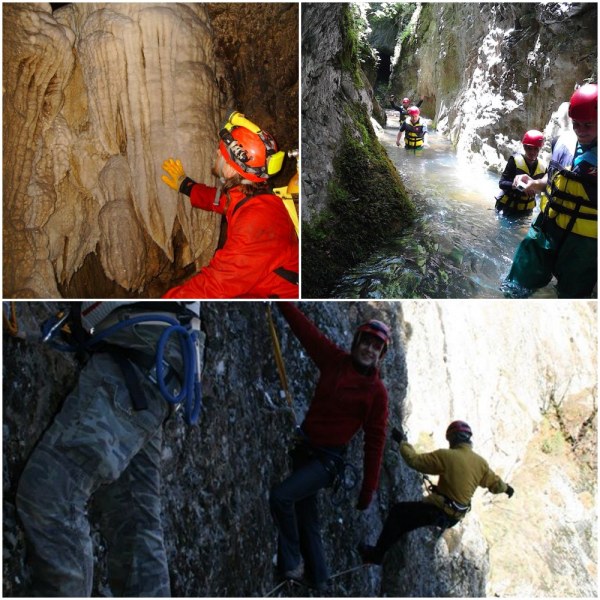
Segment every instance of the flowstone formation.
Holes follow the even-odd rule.
[[[227,112],[240,109],[266,129],[277,120],[285,121],[289,109],[296,114],[287,90],[297,78],[297,25],[294,28],[294,10],[273,4],[272,17],[288,11],[281,32],[290,40],[283,56],[296,52],[296,62],[263,62],[263,56],[271,51],[266,26],[261,20],[252,19],[245,8],[241,16],[246,22],[253,22],[258,44],[242,35],[236,43],[244,49],[235,65],[227,64],[223,41],[226,31],[213,25],[209,4],[66,4],[53,12],[49,4],[6,4],[4,7],[4,297],[160,297],[176,281],[206,266],[218,245],[220,218],[216,214],[191,209],[188,200],[163,184],[160,178],[162,161],[170,155],[181,159],[190,178],[212,185],[216,182],[211,173],[218,141],[218,130]],[[279,78],[287,86],[276,119],[272,112],[254,115],[242,88],[251,79],[240,77],[239,72],[252,72],[251,63],[259,63],[270,79]],[[297,119],[287,130],[289,147],[297,147]],[[237,12],[235,3],[222,5],[219,14]],[[266,124],[257,120],[270,113]],[[269,106],[269,93],[262,99]],[[278,69],[287,69],[285,78]]]

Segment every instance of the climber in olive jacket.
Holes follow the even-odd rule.
[[[271,511],[279,531],[278,568],[286,579],[299,579],[304,573],[319,590],[329,578],[318,525],[317,492],[333,483],[347,446],[359,429],[364,430],[364,474],[357,507],[361,511],[368,507],[377,488],[385,440],[388,412],[387,391],[379,375],[378,365],[387,348],[391,332],[385,323],[371,319],[357,328],[350,354],[325,337],[313,323],[290,302],[277,303],[290,327],[320,371],[320,376],[308,411],[298,433],[298,443],[292,451],[293,473],[270,492]]]
[[[419,454],[405,439],[402,432],[394,429],[393,438],[400,443],[400,452],[407,465],[421,473],[439,475],[438,483],[433,488],[432,493],[420,502],[400,502],[393,506],[375,546],[362,544],[358,547],[364,563],[381,564],[385,554],[405,533],[420,527],[435,525],[445,528],[452,527],[462,520],[470,509],[471,499],[478,487],[486,488],[493,494],[505,493],[511,498],[515,490],[492,471],[484,459],[472,450],[471,440],[472,432],[470,426],[462,421],[455,421],[447,428],[446,437],[450,445],[450,449],[439,449],[430,453]]]

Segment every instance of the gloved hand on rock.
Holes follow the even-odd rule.
[[[168,174],[161,177],[162,181],[167,185],[176,191],[179,191],[180,187],[186,176],[181,161],[178,159],[168,158],[163,162],[162,167]]]

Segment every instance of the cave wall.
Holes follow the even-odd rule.
[[[401,96],[426,97],[422,109],[441,133],[448,135],[460,155],[475,159],[488,168],[501,171],[509,155],[520,148],[521,135],[528,129],[539,129],[546,133],[545,153],[549,151],[551,138],[568,125],[563,103],[568,101],[576,84],[597,79],[597,3],[573,3],[568,5],[532,3],[422,3],[415,13],[412,32],[399,42],[390,82],[390,91]]]
[[[201,182],[215,183],[211,172],[218,140],[218,130],[228,110],[239,110],[281,139],[282,148],[298,148],[297,97],[297,6],[282,4],[269,4],[269,17],[263,19],[265,4],[221,4],[108,4],[86,3],[65,5],[52,12],[49,3],[3,5],[4,111],[3,115],[4,297],[22,298],[159,296],[183,275],[188,276],[210,261],[219,239],[220,216],[192,209],[188,203],[160,181],[162,161],[171,155],[181,159],[188,175]],[[238,52],[232,59],[226,48],[235,46]],[[281,48],[274,54],[272,40]],[[265,85],[259,95],[256,85]]]
[[[595,509],[597,461],[597,313],[592,303],[564,302],[552,312],[558,327],[548,329],[548,317],[537,303],[523,303],[519,312],[509,303],[406,302],[303,302],[299,305],[336,343],[348,348],[355,325],[370,317],[383,318],[393,327],[393,343],[381,370],[390,397],[390,428],[403,422],[412,441],[425,451],[444,445],[443,435],[449,419],[466,418],[475,430],[475,446],[517,490],[512,500],[478,492],[475,507],[463,524],[442,534],[433,528],[412,533],[392,551],[382,570],[371,566],[335,578],[332,596],[467,597],[500,594],[579,595],[595,596]],[[204,411],[198,428],[186,427],[179,417],[167,421],[163,461],[163,506],[173,594],[177,596],[264,596],[275,587],[273,561],[276,537],[268,507],[268,490],[287,474],[286,455],[294,421],[279,393],[279,381],[271,347],[263,303],[203,302],[202,319],[207,338],[204,378]],[[79,365],[73,357],[40,344],[10,337],[5,330],[3,373],[3,595],[23,595],[27,588],[24,540],[14,509],[15,488],[28,455],[74,383]],[[359,564],[355,548],[360,541],[374,541],[393,502],[422,498],[421,478],[403,464],[391,439],[386,446],[380,487],[372,506],[364,514],[354,510],[356,490],[337,508],[331,504],[328,492],[321,495],[324,544],[333,574]],[[316,370],[275,308],[274,312],[298,421],[302,418],[316,381]],[[563,399],[562,417],[572,439],[558,426],[549,433],[566,441],[562,453],[528,454],[539,443],[546,410],[550,398]],[[55,303],[16,303],[21,331],[35,331],[39,322],[57,310]],[[94,593],[107,595],[103,540],[93,526],[97,564]],[[362,465],[360,435],[351,444],[350,457],[357,466]],[[282,595],[303,596],[305,589],[282,589]],[[564,556],[570,557],[564,578],[552,574],[564,573]],[[568,506],[568,522],[561,516]]]

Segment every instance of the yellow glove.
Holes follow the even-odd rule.
[[[176,191],[179,191],[181,184],[186,177],[181,161],[178,159],[168,158],[163,162],[162,167],[168,174],[161,176],[162,181],[167,185]]]

